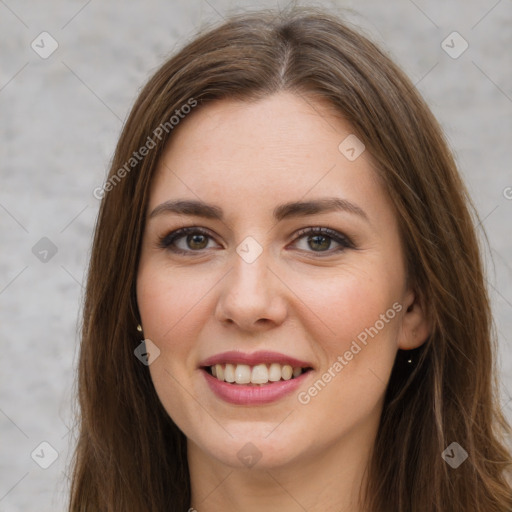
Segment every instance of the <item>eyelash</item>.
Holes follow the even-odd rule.
[[[341,245],[337,249],[322,251],[305,251],[322,256],[323,254],[330,255],[349,249],[354,249],[355,247],[349,237],[332,229],[324,227],[309,227],[299,230],[296,234],[295,241],[309,235],[313,236],[317,235],[321,235],[331,239]],[[176,248],[173,244],[179,239],[191,234],[200,234],[212,238],[214,237],[205,229],[198,227],[184,227],[169,233],[159,238],[158,245],[159,248],[168,250],[177,254],[188,255],[191,253],[201,253],[207,249],[195,250],[184,250]]]

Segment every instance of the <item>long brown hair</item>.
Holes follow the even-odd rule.
[[[349,122],[377,163],[376,170],[396,207],[407,264],[408,278],[427,310],[433,326],[431,336],[417,352],[412,373],[399,350],[387,390],[377,438],[368,469],[368,486],[362,490],[364,508],[376,512],[468,512],[504,512],[512,510],[512,492],[507,477],[512,461],[503,436],[511,431],[499,408],[491,314],[473,218],[477,218],[438,124],[408,78],[382,51],[335,16],[315,8],[293,8],[280,13],[268,11],[238,15],[195,38],[156,72],[139,95],[118,142],[97,222],[87,282],[78,373],[79,435],[74,458],[70,511],[184,511],[191,502],[185,438],[161,406],[147,369],[133,354],[140,341],[135,284],[150,183],[163,149],[175,129],[168,120],[185,105],[197,102],[196,109],[209,102],[226,98],[248,101],[285,90],[309,98],[324,98]],[[467,460],[456,469],[450,468],[440,454],[455,441],[469,454]],[[130,160],[141,147],[149,145],[149,138],[154,142],[144,158]]]

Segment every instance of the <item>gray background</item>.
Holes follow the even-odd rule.
[[[277,8],[278,2],[230,2],[226,0],[162,1],[32,1],[0,0],[1,63],[0,68],[0,234],[0,511],[64,511],[68,491],[67,468],[73,442],[71,406],[78,345],[77,326],[83,292],[83,282],[98,203],[91,192],[103,182],[123,122],[141,86],[172,51],[189,39],[205,22],[222,20],[230,11],[264,6]],[[509,54],[512,47],[512,0],[447,1],[443,0],[343,1],[319,3],[340,11],[346,8],[345,16],[383,46],[415,82],[443,126],[482,219],[479,232],[487,231],[490,248],[484,251],[489,271],[488,277],[499,339],[499,376],[503,385],[501,402],[506,415],[512,419],[512,352],[512,242],[510,223],[512,196],[511,152],[512,134],[512,73]],[[442,49],[442,41],[455,30],[470,44],[461,57],[454,59]],[[43,440],[58,452],[58,459],[47,469],[42,469],[30,456]],[[30,46],[44,30],[58,42],[57,50],[44,60]],[[32,248],[45,236],[57,247],[57,253],[44,262],[37,258]],[[50,450],[38,448],[33,457],[39,462],[49,462]],[[453,40],[454,51],[461,48],[462,41]]]

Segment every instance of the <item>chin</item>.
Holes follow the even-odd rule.
[[[252,469],[269,470],[287,466],[300,459],[304,454],[307,447],[301,444],[305,437],[298,432],[291,432],[284,430],[278,433],[275,429],[276,423],[270,429],[267,424],[259,426],[252,423],[246,423],[238,426],[236,434],[231,431],[233,438],[226,434],[220,438],[214,438],[202,439],[202,434],[195,444],[205,454],[225,465],[235,469]]]

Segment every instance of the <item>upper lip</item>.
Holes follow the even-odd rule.
[[[287,355],[275,352],[267,351],[259,351],[251,353],[246,353],[238,351],[228,351],[211,356],[200,363],[200,367],[208,367],[217,364],[246,364],[250,366],[254,366],[258,364],[265,364],[278,363],[283,365],[287,364],[293,367],[312,368],[312,364]]]

